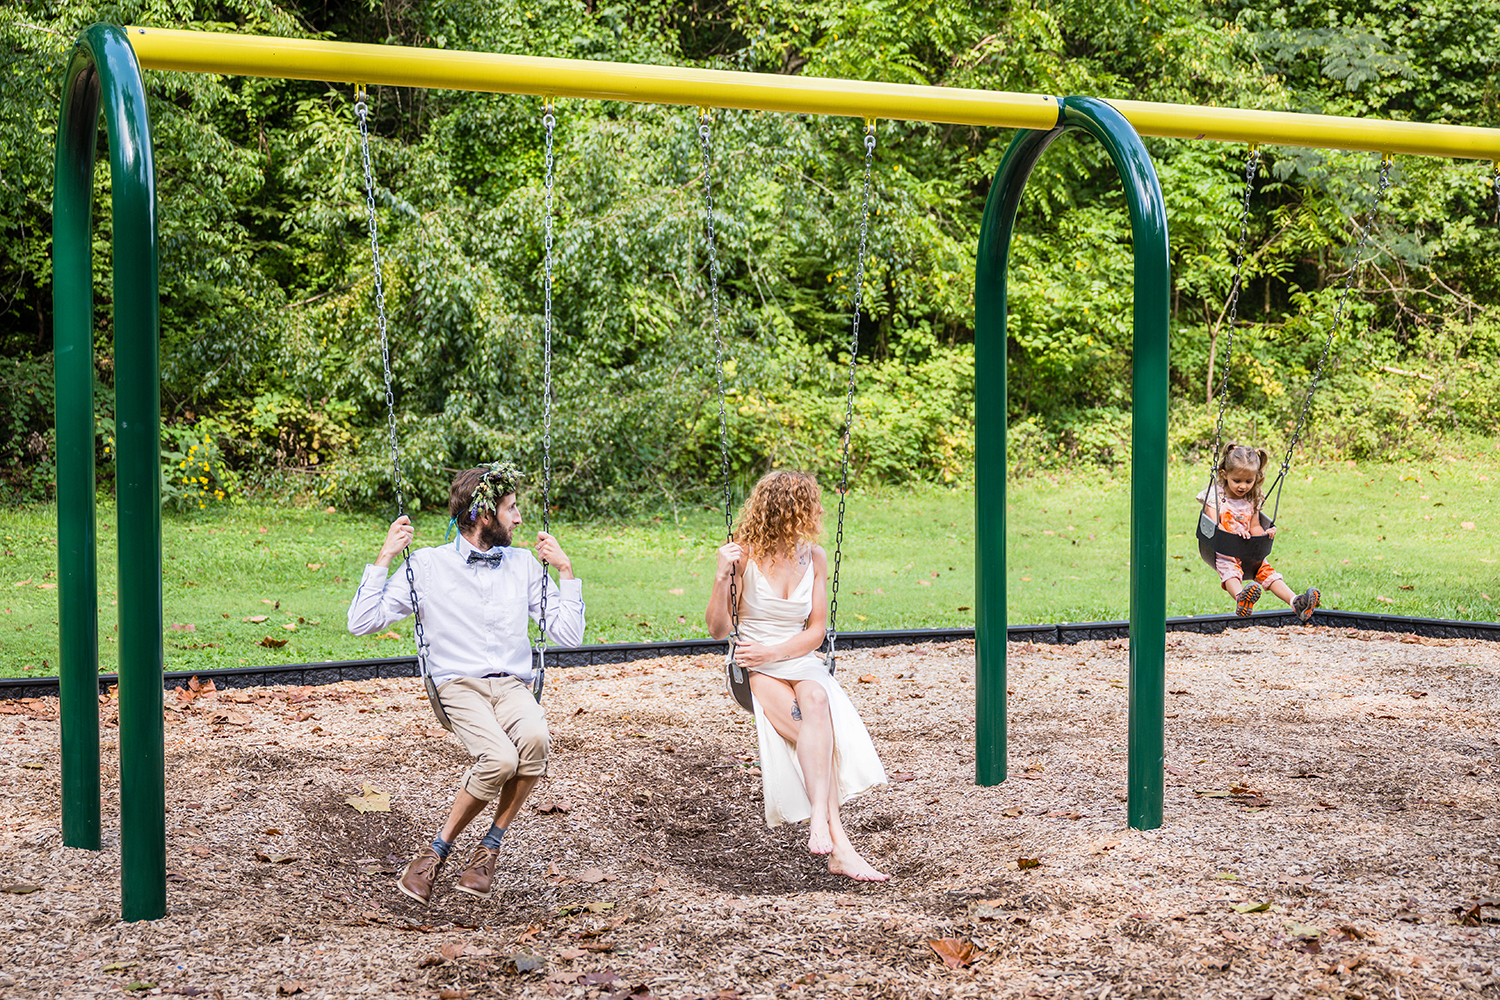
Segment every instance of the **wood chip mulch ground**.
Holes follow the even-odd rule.
[[[432,720],[414,681],[377,681],[310,687],[167,693],[168,916],[151,922],[121,922],[117,730],[113,702],[103,701],[105,845],[98,853],[61,846],[56,699],[0,703],[0,997],[25,998],[173,995],[216,998],[471,997],[663,998],[850,997],[1115,997],[1356,998],[1500,997],[1500,850],[1497,802],[1500,644],[1308,627],[1169,637],[1165,824],[1155,831],[1127,829],[1125,795],[1128,650],[1122,641],[1010,648],[1010,779],[993,788],[974,785],[972,642],[845,653],[840,676],[866,718],[893,780],[845,806],[851,836],[891,882],[859,885],[831,875],[803,849],[803,831],[763,826],[753,726],[723,692],[719,661],[673,658],[552,672],[546,703],[554,734],[553,766],[506,841],[498,891],[486,902],[453,891],[454,864],[425,908],[395,891],[395,871],[441,821],[466,755]]]

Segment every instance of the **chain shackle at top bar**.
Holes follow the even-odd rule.
[[[703,191],[705,211],[705,245],[707,254],[716,378],[718,391],[721,462],[724,485],[724,511],[726,540],[733,542],[732,491],[730,460],[727,429],[726,389],[724,380],[723,343],[720,314],[719,289],[720,272],[716,250],[716,236],[711,188],[711,133],[712,117],[705,108],[699,114],[698,128],[703,158]],[[736,571],[731,566],[730,588],[731,643],[738,630]]]
[[[361,85],[356,88],[355,113],[359,123],[363,172],[364,176],[378,330],[382,361],[393,478],[398,518],[405,514],[394,401],[393,379],[387,331],[381,260],[378,242],[378,225],[368,127],[369,110],[366,89]],[[418,599],[408,545],[403,551],[402,556],[413,611],[414,629],[420,669],[425,677],[428,647]]]
[[[544,269],[543,387],[542,530],[549,533],[551,461],[550,456],[552,409],[552,304],[553,264],[554,132],[556,121],[550,101],[544,105],[542,121],[545,130]],[[545,648],[547,640],[548,563],[544,558],[538,623],[540,647]]]
[[[1248,217],[1261,154],[1258,145],[1251,145],[1244,171],[1245,182],[1242,199],[1238,244],[1234,261],[1232,282],[1227,305],[1227,337],[1222,360],[1223,374],[1215,394],[1219,401],[1211,458],[1211,468],[1216,471],[1220,462],[1223,443],[1223,431],[1228,399],[1228,389],[1238,307],[1243,284],[1243,269],[1248,238]]]
[[[830,597],[826,637],[829,656],[834,653],[837,634],[836,622],[842,545],[846,507],[849,459],[852,433],[853,405],[856,386],[856,365],[864,280],[867,263],[873,157],[876,146],[876,126],[872,120],[866,122],[863,140],[865,150],[860,235],[852,311],[845,421],[842,436],[841,465],[834,562],[830,587]]]
[[[1333,319],[1321,355],[1313,373],[1278,475],[1278,506],[1279,502],[1279,482],[1288,472],[1293,453],[1305,426],[1312,398],[1322,376],[1334,339],[1343,319],[1352,286],[1363,263],[1362,257],[1378,220],[1379,212],[1391,183],[1390,176],[1394,160],[1387,154],[1382,160],[1376,197],[1359,236],[1350,266],[1336,304]]]

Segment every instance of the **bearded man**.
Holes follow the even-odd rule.
[[[494,801],[494,820],[454,887],[484,900],[491,895],[501,841],[531,790],[546,772],[551,742],[546,717],[531,687],[535,676],[527,618],[540,620],[545,609],[548,636],[564,646],[580,644],[585,626],[582,581],[575,577],[570,561],[552,534],[538,532],[533,550],[512,548],[513,531],[523,523],[517,497],[522,474],[513,464],[504,463],[461,471],[450,486],[450,530],[457,528],[454,543],[415,550],[393,575],[389,564],[411,543],[415,529],[404,514],[393,522],[373,564],[367,566],[348,613],[348,629],[355,635],[375,634],[414,613],[427,645],[425,669],[434,711],[475,759],[462,780],[447,818],[432,841],[413,858],[397,881],[400,891],[424,904],[429,901],[436,877],[460,833]],[[539,558],[558,570],[557,583],[546,573]]]

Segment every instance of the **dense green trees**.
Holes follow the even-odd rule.
[[[550,0],[524,5],[353,3],[279,6],[264,0],[147,0],[107,7],[78,0],[21,0],[0,12],[0,416],[0,467],[14,492],[45,496],[51,479],[49,245],[52,141],[62,67],[75,31],[95,20],[784,73],[1495,125],[1500,13],[1447,0],[1296,3],[1114,0],[1026,3],[805,0]],[[259,487],[365,502],[388,495],[388,460],[358,137],[349,89],[317,83],[150,73],[161,195],[164,390],[169,497],[188,506]],[[702,502],[717,475],[717,416],[701,234],[702,151],[691,110],[564,100],[557,109],[554,463],[559,504],[571,510]],[[423,500],[440,498],[446,470],[503,453],[534,465],[539,446],[543,140],[537,99],[382,87],[372,94],[374,163],[403,457]],[[712,177],[724,280],[735,471],[741,479],[776,461],[828,470],[837,460],[859,205],[859,122],[721,111],[714,120]],[[1371,243],[1379,257],[1357,285],[1328,388],[1315,402],[1310,448],[1357,457],[1422,452],[1440,435],[1491,434],[1496,420],[1500,235],[1487,165],[1400,158]],[[1011,136],[1002,130],[880,122],[875,224],[865,290],[856,473],[883,481],[967,476],[972,448],[972,253],[989,181]],[[1079,139],[1054,146],[1031,181],[1013,253],[1011,400],[1017,465],[1122,460],[1128,445],[1130,270],[1128,223],[1112,168],[1095,144]],[[1281,444],[1326,333],[1355,219],[1372,207],[1376,156],[1272,148],[1255,185],[1231,378],[1233,431]],[[1174,266],[1174,445],[1191,456],[1212,429],[1205,394],[1211,353],[1220,364],[1244,150],[1187,141],[1151,140],[1171,213]],[[109,472],[107,162],[99,162],[100,474]]]

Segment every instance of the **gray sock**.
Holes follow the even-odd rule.
[[[431,846],[433,851],[437,853],[440,858],[446,859],[449,855],[452,848],[452,844],[441,839],[440,833],[434,837]]]
[[[492,825],[487,833],[481,841],[481,845],[484,847],[497,850],[499,849],[507,828]]]

